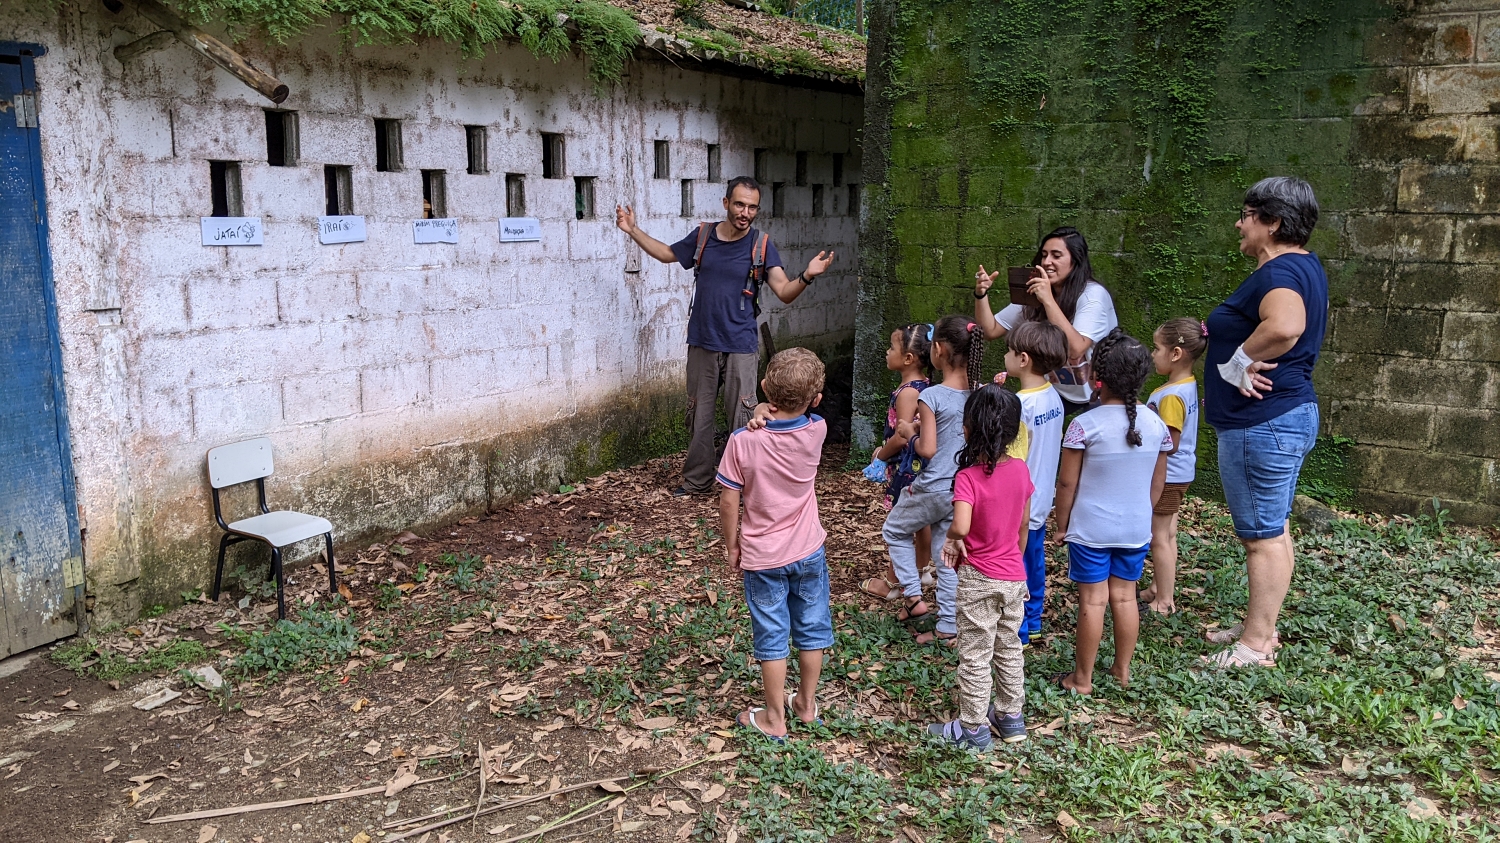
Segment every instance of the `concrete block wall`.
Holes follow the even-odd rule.
[[[1500,102],[1500,1],[1476,0],[1328,3],[1305,15],[1294,5],[1240,4],[1223,12],[1188,6],[1135,20],[1108,3],[1084,3],[1058,9],[1040,36],[1019,10],[968,0],[882,0],[873,2],[865,148],[869,201],[856,359],[856,406],[866,420],[883,418],[887,380],[879,353],[892,323],[969,310],[974,268],[1027,264],[1041,234],[1060,224],[1076,225],[1088,236],[1095,275],[1112,290],[1123,327],[1142,338],[1172,315],[1206,316],[1254,267],[1238,255],[1234,222],[1245,188],[1263,176],[1292,174],[1312,182],[1324,211],[1311,243],[1328,270],[1333,312],[1317,380],[1324,418],[1323,450],[1311,475],[1352,504],[1382,511],[1428,510],[1433,497],[1463,521],[1495,524],[1500,515],[1500,159],[1494,103]],[[1040,51],[1053,58],[1027,102],[997,102],[1025,82],[998,62]],[[1199,488],[1210,493],[1218,480],[1212,430],[1200,436]],[[1144,80],[1121,68],[1153,68]],[[1201,108],[1201,121],[1180,115]]]
[[[847,347],[853,334],[857,223],[847,204],[847,188],[827,189],[824,214],[812,215],[811,184],[832,182],[832,156],[842,155],[845,183],[860,182],[860,96],[639,62],[609,91],[595,91],[580,60],[538,61],[518,45],[499,45],[484,59],[464,60],[455,48],[436,43],[350,49],[330,33],[279,48],[247,41],[242,49],[292,88],[281,108],[298,111],[301,156],[295,167],[267,165],[263,99],[194,52],[174,45],[121,66],[111,49],[153,31],[143,19],[85,4],[0,11],[10,37],[47,46],[37,63],[43,154],[74,457],[84,520],[89,584],[100,618],[120,617],[208,581],[215,539],[202,460],[208,447],[267,434],[277,447],[272,503],[329,516],[339,539],[437,521],[627,459],[672,447],[680,435],[685,335],[692,273],[646,259],[639,272],[626,272],[628,239],[614,226],[614,203],[633,203],[645,228],[662,240],[677,240],[702,220],[722,219],[722,186],[707,183],[707,143],[721,146],[723,179],[751,172],[753,149],[770,149],[778,173],[801,151],[809,155],[809,187],[787,186],[785,214],[762,220],[794,273],[820,248],[839,250],[836,266],[793,305],[767,307],[778,339],[824,348]],[[244,213],[264,220],[264,247],[201,247],[198,218],[210,213],[210,160],[240,161]],[[351,166],[354,213],[366,216],[368,242],[324,246],[317,243],[316,218],[324,212],[324,164]],[[411,221],[422,216],[422,169],[445,170],[448,214],[460,220],[459,244],[413,245]],[[541,243],[499,244],[496,220],[506,215],[506,173],[524,175],[527,214],[541,219]],[[404,170],[375,172],[375,117],[403,121]],[[566,137],[566,177],[543,180],[540,131]],[[488,128],[488,175],[468,175],[464,125]],[[575,218],[574,176],[594,177],[595,215]],[[656,140],[671,142],[671,178],[651,178]],[[693,214],[683,217],[681,179],[693,179]]]
[[[1360,186],[1348,205],[1335,288],[1336,302],[1328,358],[1318,382],[1329,405],[1328,430],[1354,440],[1362,501],[1374,507],[1402,510],[1421,508],[1434,496],[1466,521],[1500,522],[1500,241],[1495,235],[1500,205],[1500,120],[1491,110],[1500,97],[1500,2],[1440,2],[1416,4],[1402,17],[1380,23],[1367,43],[1364,59],[1387,79],[1386,93],[1364,100],[1350,118],[1352,183]]]

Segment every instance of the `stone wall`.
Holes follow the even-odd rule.
[[[1500,180],[1495,109],[1500,90],[1500,2],[1420,2],[1397,7],[1377,2],[1163,4],[1082,0],[1063,3],[882,0],[872,6],[865,173],[870,185],[856,363],[856,408],[864,420],[882,417],[888,380],[880,355],[891,324],[969,310],[974,267],[1026,264],[1041,234],[1059,224],[1075,224],[1089,237],[1096,274],[1113,292],[1123,326],[1144,340],[1160,322],[1177,315],[1206,316],[1254,267],[1236,251],[1235,219],[1245,187],[1266,175],[1299,174],[1316,188],[1324,214],[1311,244],[1330,275],[1333,316],[1318,379],[1326,434],[1303,476],[1306,489],[1337,501],[1388,511],[1417,511],[1435,497],[1463,521],[1492,524],[1500,514],[1500,453],[1495,420],[1500,401]],[[1211,494],[1217,486],[1213,432],[1204,430],[1197,488]],[[999,368],[999,349],[990,350],[990,369]]]
[[[637,272],[612,216],[615,202],[632,202],[648,232],[675,241],[702,220],[722,219],[722,183],[709,183],[707,144],[719,144],[723,179],[751,172],[754,149],[767,149],[769,176],[785,184],[783,216],[762,219],[794,273],[820,247],[842,253],[833,270],[791,306],[768,308],[780,341],[847,349],[853,330],[856,234],[847,185],[860,182],[859,95],[638,61],[612,90],[596,91],[581,60],[539,61],[516,44],[469,61],[444,43],[348,48],[332,32],[281,48],[248,41],[241,48],[292,87],[283,108],[298,111],[301,154],[295,167],[268,165],[263,99],[180,44],[120,65],[111,50],[155,29],[128,11],[115,17],[98,4],[34,5],[0,12],[9,38],[43,44],[50,52],[36,61],[55,279],[90,590],[102,617],[121,617],[209,581],[215,538],[203,465],[208,447],[266,434],[277,447],[272,504],[329,516],[339,540],[445,519],[593,471],[680,448],[689,272],[646,260]],[[239,161],[245,214],[264,220],[264,247],[200,246],[198,219],[211,211],[210,160]],[[326,163],[352,167],[353,212],[367,217],[368,242],[319,246]],[[413,246],[411,221],[423,215],[422,170],[445,170],[448,215],[459,218],[460,243]],[[527,214],[541,219],[541,243],[498,243],[508,173],[524,175]],[[402,120],[405,166],[398,172],[376,172],[374,117]],[[542,131],[566,138],[566,177],[542,179]],[[467,173],[465,125],[488,128],[488,175]],[[594,177],[595,215],[576,219],[574,176]],[[671,144],[668,178],[653,172],[656,141]],[[812,213],[814,185],[825,185],[823,214]],[[683,215],[684,180],[690,178],[693,210]],[[805,153],[805,184],[798,184],[797,153]],[[842,156],[842,184],[834,188],[835,156]]]

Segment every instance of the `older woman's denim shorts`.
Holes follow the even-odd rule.
[[[1301,467],[1316,441],[1319,425],[1319,410],[1316,402],[1309,402],[1252,427],[1218,431],[1218,461],[1222,484],[1237,536],[1242,539],[1268,539],[1282,535],[1291,511]]]

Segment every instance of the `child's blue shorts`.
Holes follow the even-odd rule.
[[[752,625],[754,658],[761,661],[784,659],[789,656],[789,639],[801,650],[827,649],[834,644],[830,604],[830,586],[824,548],[820,547],[806,558],[777,568],[742,572],[747,604]]]
[[[1144,561],[1149,549],[1149,543],[1138,548],[1096,548],[1068,541],[1069,561],[1069,578],[1076,583],[1099,583],[1113,577],[1128,581],[1137,581],[1142,577]]]

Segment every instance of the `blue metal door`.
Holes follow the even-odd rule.
[[[81,559],[62,386],[58,330],[51,281],[32,58],[43,51],[35,46],[0,43],[0,657],[47,643],[77,631],[74,609],[81,581]]]

